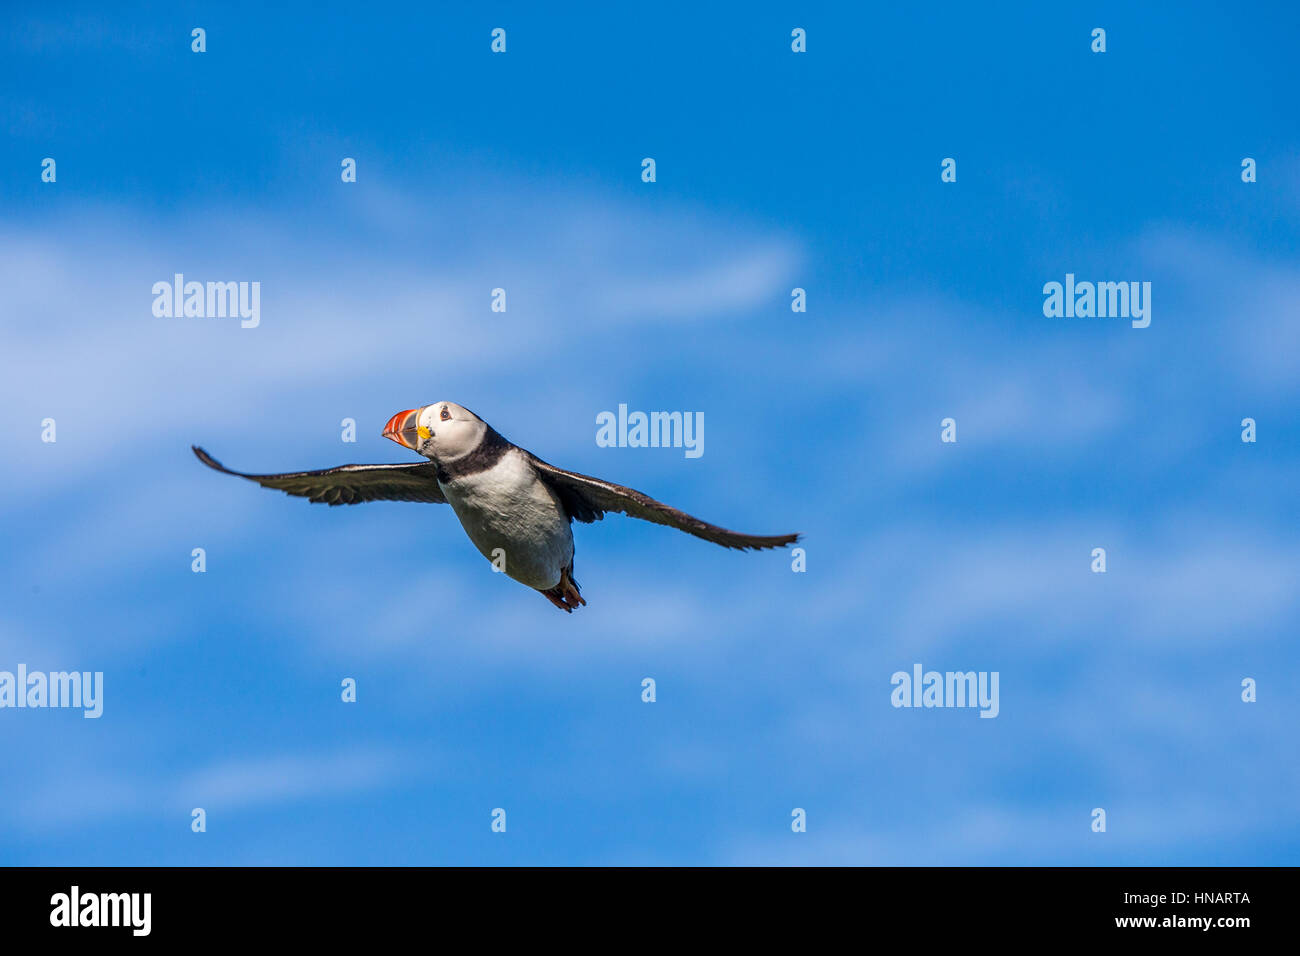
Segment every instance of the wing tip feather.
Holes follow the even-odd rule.
[[[782,548],[795,544],[802,539],[802,533],[789,534],[761,537],[753,536],[754,540],[738,545],[738,550],[762,550]]]
[[[191,449],[200,462],[213,469],[227,473],[231,473],[221,463],[216,460],[200,446],[196,445],[191,445]]]

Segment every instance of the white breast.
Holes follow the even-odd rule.
[[[509,576],[532,588],[548,589],[559,583],[561,570],[573,561],[573,540],[569,521],[555,495],[539,478],[524,454],[518,449],[511,447],[492,469],[439,484],[470,539],[481,553]]]

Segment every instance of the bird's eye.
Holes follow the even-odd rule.
[[[451,416],[447,407],[444,406],[441,410],[440,417],[441,420],[444,421],[450,420]]]

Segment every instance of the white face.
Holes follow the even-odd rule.
[[[486,424],[470,411],[455,403],[443,401],[431,404],[421,409],[417,419],[417,451],[426,457],[442,461],[451,461],[469,453],[479,446],[487,429]]]

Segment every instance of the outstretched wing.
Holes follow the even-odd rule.
[[[560,499],[571,519],[587,523],[602,519],[605,512],[615,512],[675,528],[727,548],[746,549],[761,549],[781,547],[798,541],[798,534],[762,536],[734,532],[703,521],[630,488],[596,478],[560,469],[530,454],[531,463]]]
[[[291,495],[305,497],[314,503],[325,503],[332,506],[380,500],[447,503],[436,480],[436,465],[428,461],[415,464],[346,465],[323,470],[261,475],[243,473],[227,469],[196,445],[191,448],[202,463],[218,471],[254,481],[265,487],[281,490]]]

